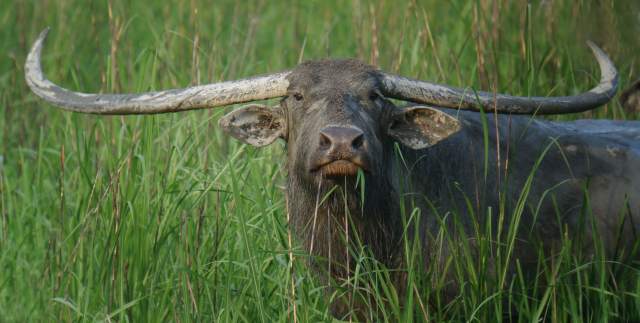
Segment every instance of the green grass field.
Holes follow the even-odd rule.
[[[619,68],[622,88],[638,76],[640,68],[640,3],[634,0],[606,1],[492,1],[227,1],[178,0],[164,1],[32,1],[10,0],[0,2],[0,322],[190,322],[194,321],[299,322],[332,321],[323,287],[306,268],[304,252],[290,236],[284,204],[284,143],[258,150],[241,144],[217,130],[217,119],[230,108],[151,116],[96,117],[53,109],[30,93],[23,79],[23,63],[31,42],[45,26],[53,27],[42,56],[48,78],[61,85],[81,91],[134,92],[187,86],[287,69],[304,60],[327,57],[355,57],[389,71],[438,82],[523,95],[573,95],[596,84],[598,68],[584,41],[591,38],[605,49]],[[517,278],[499,287],[491,284],[483,267],[461,256],[452,262],[461,278],[471,276],[461,296],[448,305],[437,301],[437,273],[422,274],[419,264],[407,269],[414,290],[408,295],[397,295],[391,290],[367,290],[367,285],[352,284],[353,290],[360,286],[377,298],[391,299],[386,307],[370,309],[377,321],[444,321],[494,322],[501,320],[504,311],[514,307],[519,321],[581,322],[632,321],[640,319],[640,279],[635,269],[623,280],[601,256],[585,263],[566,250],[555,262],[539,269],[540,279]],[[638,112],[626,111],[615,101],[595,111],[553,119],[595,118],[638,119]],[[364,264],[362,276],[384,280],[384,271],[370,274]],[[399,307],[396,299],[402,299],[411,306]]]

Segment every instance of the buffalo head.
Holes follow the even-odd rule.
[[[368,174],[379,175],[384,171],[381,156],[389,155],[387,142],[394,140],[414,149],[425,148],[454,133],[459,129],[458,120],[442,111],[427,107],[416,107],[398,108],[384,96],[383,75],[372,67],[355,60],[323,60],[304,63],[292,70],[286,78],[289,84],[286,95],[276,107],[252,105],[233,111],[220,120],[221,127],[236,138],[254,146],[264,146],[280,138],[287,142],[290,163],[298,176],[317,178],[321,176],[330,180],[348,176],[355,176],[359,169]]]

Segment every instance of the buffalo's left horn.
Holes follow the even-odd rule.
[[[152,114],[173,112],[214,107],[285,96],[289,83],[286,78],[288,71],[267,75],[232,81],[223,82],[172,90],[134,94],[94,94],[75,92],[61,87],[46,79],[42,71],[40,59],[43,43],[50,28],[46,28],[38,37],[28,55],[25,66],[25,77],[27,83],[34,93],[46,101],[67,110],[85,113],[118,115],[129,114]]]
[[[465,109],[478,111],[480,107],[486,111],[496,111],[500,113],[527,114],[558,114],[578,112],[589,110],[607,103],[616,93],[618,80],[616,68],[605,53],[601,49],[591,42],[586,42],[594,54],[599,64],[601,73],[601,79],[598,85],[589,91],[574,96],[556,97],[522,97],[478,91],[466,90],[407,78],[382,72],[382,82],[384,94],[389,97],[418,103],[435,105],[440,107]]]

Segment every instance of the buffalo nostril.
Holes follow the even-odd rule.
[[[329,149],[331,147],[332,141],[330,137],[326,134],[322,132],[320,132],[319,147],[323,150]]]
[[[352,142],[352,148],[356,150],[357,150],[363,147],[364,143],[364,135],[362,134],[360,134],[354,138]]]

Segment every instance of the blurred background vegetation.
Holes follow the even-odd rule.
[[[597,66],[584,42],[590,38],[606,50],[620,69],[622,88],[639,76],[640,2],[633,0],[464,1],[410,0],[378,1],[220,1],[12,0],[0,2],[0,322],[95,321],[144,322],[173,321],[330,321],[322,288],[305,269],[301,249],[289,246],[283,192],[283,144],[259,150],[243,146],[221,134],[215,125],[225,109],[143,117],[98,117],[63,112],[49,107],[30,93],[23,79],[23,63],[31,42],[45,26],[53,27],[42,56],[48,78],[61,85],[86,92],[138,92],[226,80],[286,69],[304,60],[328,57],[353,57],[403,75],[460,86],[525,95],[571,95],[589,88],[598,81]],[[640,317],[639,289],[624,292],[636,301],[623,301],[619,289],[600,280],[550,289],[548,294],[519,295],[531,310],[520,312],[522,321],[540,317],[556,320],[618,320]],[[501,317],[490,304],[502,302],[491,290],[481,290],[452,304],[413,313],[399,312],[384,317],[391,321],[467,320],[494,321]],[[615,101],[598,110],[555,119],[594,118],[637,119],[638,111],[625,109]],[[566,267],[567,274],[581,264]],[[289,251],[297,257],[292,264]]]

